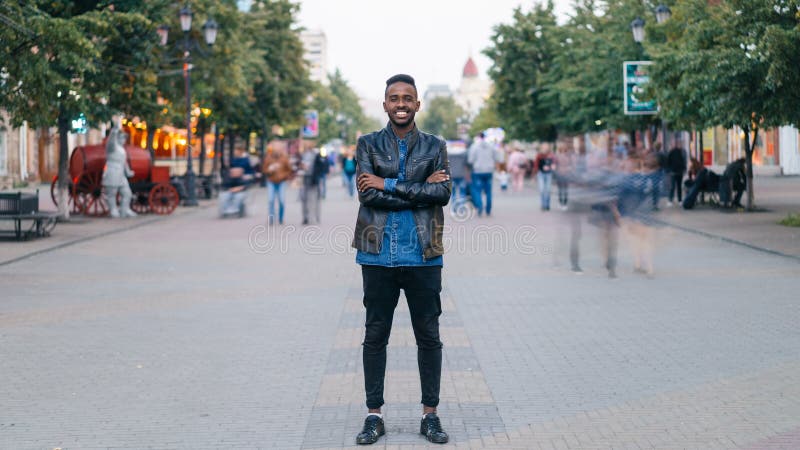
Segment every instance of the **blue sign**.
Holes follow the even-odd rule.
[[[88,131],[88,122],[86,116],[82,113],[80,113],[79,116],[71,121],[71,132],[75,134],[86,134]]]
[[[302,130],[302,138],[314,138],[318,137],[319,133],[319,121],[318,112],[315,110],[307,110],[304,114],[304,124]]]

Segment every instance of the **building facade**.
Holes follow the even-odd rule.
[[[321,29],[305,31],[301,33],[301,38],[304,48],[304,59],[309,63],[310,79],[321,83],[327,85],[328,81],[327,75],[328,73],[328,51],[327,38],[325,34]]]
[[[800,174],[800,136],[797,128],[789,126],[763,130],[759,130],[753,154],[754,169],[760,174],[776,174],[795,175]],[[745,156],[745,140],[744,132],[737,127],[726,129],[721,126],[702,131],[702,160],[704,165],[723,168],[729,163]]]
[[[423,96],[423,101],[427,103],[436,98],[450,98],[454,96],[449,86],[445,84],[431,84],[426,90]]]
[[[5,111],[0,111],[1,118],[0,123],[0,190],[11,189],[29,184],[49,183],[58,175],[58,163],[59,141],[57,129],[53,128],[46,128],[34,129],[24,124],[18,128],[13,128]],[[75,146],[100,143],[105,133],[105,125],[99,129],[91,129],[87,134],[69,134],[67,143],[71,153]]]

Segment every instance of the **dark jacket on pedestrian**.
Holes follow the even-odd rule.
[[[467,152],[460,152],[462,153],[449,154],[449,162],[451,178],[454,179],[462,179],[466,177],[467,169]]]
[[[745,158],[740,158],[727,165],[722,176],[731,181],[732,185],[732,189],[736,191],[745,190],[747,182],[745,167]]]
[[[686,172],[686,160],[685,153],[683,149],[679,147],[675,147],[671,149],[667,156],[667,170],[672,173],[681,174]]]
[[[427,183],[427,179],[434,171],[443,170],[450,174],[446,144],[442,138],[419,131],[416,127],[406,135],[408,146],[408,154],[405,164],[406,181],[397,182],[393,194],[371,188],[359,193],[360,206],[352,246],[362,252],[379,254],[383,240],[384,229],[390,211],[412,210],[420,244],[425,258],[430,259],[444,254],[443,231],[444,219],[443,208],[449,201],[451,194],[451,182]],[[358,138],[356,157],[358,164],[357,176],[363,173],[373,174],[383,178],[397,178],[399,171],[399,151],[397,138],[389,123],[385,128]]]

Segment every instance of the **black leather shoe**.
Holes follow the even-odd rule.
[[[385,434],[384,420],[376,415],[369,415],[365,420],[362,431],[357,435],[356,442],[357,444],[364,445],[372,444],[378,441],[379,438]]]
[[[439,417],[434,413],[429,413],[421,421],[420,433],[426,436],[427,440],[433,443],[442,444],[447,443],[449,439],[448,435],[442,428]]]

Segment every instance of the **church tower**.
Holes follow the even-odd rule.
[[[491,90],[491,82],[480,78],[480,74],[477,66],[472,57],[470,56],[463,67],[461,83],[456,92],[455,98],[458,104],[472,117],[476,116],[490,94]]]

